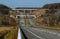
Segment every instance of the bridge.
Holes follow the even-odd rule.
[[[20,13],[24,13],[24,14],[28,13],[31,14],[33,10],[34,11],[40,9],[39,7],[18,7],[15,9],[17,12],[16,19],[19,15],[19,17],[22,16],[27,16],[25,15],[20,15]],[[36,19],[36,16],[34,15],[29,15],[35,17]]]
[[[36,18],[36,16],[34,15],[16,15],[16,19],[17,18],[21,16],[28,16]]]
[[[30,13],[31,15],[32,11],[34,11],[40,9],[39,7],[18,7],[16,8],[17,14],[17,15],[21,14],[19,12],[24,13],[27,14],[25,13]]]

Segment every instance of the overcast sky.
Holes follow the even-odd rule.
[[[58,3],[59,2],[60,4],[60,0],[0,0],[0,4],[3,4],[8,6],[12,8],[19,7],[41,7],[46,4],[53,3]]]

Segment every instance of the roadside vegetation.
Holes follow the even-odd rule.
[[[4,39],[17,39],[18,34],[17,36],[18,32],[18,27],[16,27],[16,28],[11,30],[9,33],[4,36]]]
[[[47,4],[40,9],[36,11],[32,11],[34,12],[31,14],[35,14],[37,18],[36,19],[32,19],[35,20],[37,22],[38,26],[36,27],[40,26],[39,27],[50,29],[53,29],[60,30],[60,6],[59,8],[60,3],[55,3],[53,4]]]
[[[0,5],[0,39],[17,39],[18,27],[18,19],[16,17],[16,11],[15,11],[8,7],[4,5]]]
[[[24,19],[25,23],[26,26],[30,27],[31,25],[28,18],[27,19],[27,15]]]
[[[31,25],[28,18],[27,18],[23,20],[25,21],[25,24],[26,26],[30,27]]]

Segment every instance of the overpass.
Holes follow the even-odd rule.
[[[20,13],[24,13],[24,14],[28,13],[31,14],[33,10],[34,11],[40,9],[39,7],[19,7],[15,8],[15,9],[17,13],[16,18],[22,16],[27,16],[25,15],[20,15]],[[28,15],[33,17],[36,18],[36,16],[34,15]]]
[[[19,12],[24,13],[27,14],[25,13],[30,13],[31,15],[32,11],[34,11],[40,9],[39,7],[18,7],[16,8],[17,14],[18,15],[21,13]]]
[[[16,19],[17,18],[21,16],[30,16],[36,18],[36,15],[16,15]]]

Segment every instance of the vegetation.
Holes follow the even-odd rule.
[[[0,33],[0,39],[17,39],[18,27],[18,20],[16,18],[16,12],[14,11],[10,8],[4,5],[1,5],[0,3],[0,30],[1,28]],[[11,9],[12,12],[10,12]]]
[[[31,26],[31,25],[28,19],[27,18],[23,20],[25,20],[25,25],[27,26]]]
[[[14,28],[16,29],[12,29],[9,33],[6,34],[8,35],[5,35],[4,39],[17,39],[18,31],[18,27]]]
[[[55,3],[51,4],[47,4],[42,7],[42,9],[60,9],[60,3]]]
[[[44,25],[46,28],[46,26],[52,28],[53,27],[58,27],[59,29],[60,25],[59,22],[60,24],[60,3],[55,3],[53,4],[48,4],[44,5],[41,9],[38,10],[33,12],[33,14],[34,14],[38,17],[34,20],[40,25]],[[57,28],[55,28],[55,29],[56,29]]]

